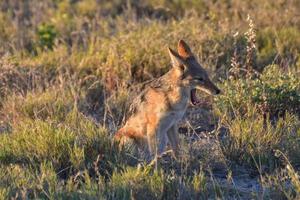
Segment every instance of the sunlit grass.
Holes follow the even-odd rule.
[[[237,199],[250,198],[299,199],[300,133],[299,113],[300,109],[299,49],[300,45],[298,6],[295,0],[277,4],[270,0],[263,3],[258,0],[250,1],[159,1],[153,0],[139,1],[47,0],[41,2],[25,0],[17,4],[10,0],[0,2],[0,199],[210,199]],[[139,93],[144,82],[163,74],[171,68],[167,47],[175,47],[180,38],[188,42],[199,61],[222,90],[222,94],[214,98],[212,110],[216,122],[214,131],[205,134],[208,138],[199,139],[197,134],[191,136],[181,135],[182,158],[176,160],[168,157],[161,160],[157,171],[129,150],[119,150],[112,140],[113,134],[125,121],[132,98]],[[241,175],[250,174],[261,190],[249,191],[238,184],[244,179],[236,179]],[[203,141],[209,143],[204,149]]]

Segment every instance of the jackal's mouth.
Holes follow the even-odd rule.
[[[191,102],[193,105],[197,105],[201,102],[197,99],[196,93],[196,89],[192,89],[191,92]]]

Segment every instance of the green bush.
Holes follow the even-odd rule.
[[[43,48],[49,49],[52,50],[55,40],[57,36],[57,31],[55,29],[54,25],[47,24],[43,24],[39,26],[37,32],[39,40],[39,45]]]
[[[298,113],[300,109],[300,78],[292,72],[286,72],[277,65],[271,65],[266,67],[262,74],[256,79],[232,79],[228,81],[225,81],[221,88],[223,89],[224,95],[217,97],[216,103],[221,112],[227,112],[241,115],[245,115],[254,107],[258,109],[263,114],[268,114],[272,116],[283,115],[285,112]]]
[[[262,73],[255,78],[231,78],[223,83],[220,87],[224,93],[216,98],[216,106],[215,110],[220,117],[220,121],[228,130],[228,137],[222,141],[222,146],[224,154],[231,160],[236,160],[241,164],[245,164],[253,167],[259,170],[262,168],[267,169],[272,169],[282,164],[276,157],[274,151],[278,149],[284,152],[294,164],[299,163],[299,157],[294,154],[300,149],[298,141],[299,139],[299,130],[300,92],[300,78],[292,72],[286,72],[277,65],[271,65],[266,67]]]
[[[229,121],[224,120],[223,125],[228,129],[229,133],[228,137],[221,141],[224,154],[230,161],[234,160],[241,164],[252,168],[260,173],[263,173],[274,169],[286,163],[276,157],[276,150],[280,150],[286,154],[292,163],[296,165],[300,164],[300,157],[296,155],[296,151],[300,151],[300,146],[299,142],[300,137],[298,129],[300,128],[300,122],[297,116],[287,114],[285,119],[280,118],[275,126],[268,122],[266,122],[262,116],[253,115],[250,117],[241,117],[241,116]]]

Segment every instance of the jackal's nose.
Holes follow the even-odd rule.
[[[216,95],[220,94],[221,92],[221,90],[219,89],[216,90]]]

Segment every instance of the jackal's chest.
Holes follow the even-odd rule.
[[[189,101],[190,97],[188,93],[184,93],[186,92],[179,89],[177,90],[173,90],[172,93],[171,91],[167,97],[168,104],[168,108],[166,112],[164,113],[163,114],[162,121],[164,122],[161,124],[171,125],[178,122],[178,121],[182,119],[186,111]]]
[[[169,104],[169,109],[172,110],[176,111],[176,112],[181,114],[182,111],[184,113],[188,105],[190,97],[190,94],[186,91],[181,88],[174,88],[167,96],[167,100]]]

